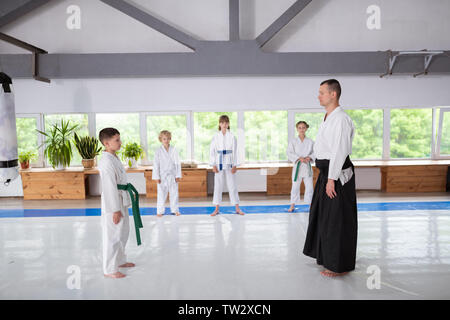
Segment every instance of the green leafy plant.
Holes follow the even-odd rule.
[[[131,159],[138,160],[143,157],[144,152],[142,147],[137,143],[127,143],[122,153],[122,160],[128,159],[128,164],[131,168],[132,164],[130,160]]]
[[[74,135],[74,143],[82,159],[93,159],[100,153],[102,148],[99,144],[99,140],[98,139],[94,137],[86,136],[80,138],[75,132]]]
[[[52,166],[54,168],[60,165],[65,166],[63,167],[69,166],[73,155],[72,150],[71,137],[78,125],[70,125],[70,121],[65,121],[61,118],[61,125],[53,124],[50,129],[48,133],[38,130],[37,131],[46,137],[46,138],[43,144],[38,147],[40,148],[45,145],[44,155],[49,162]]]
[[[19,153],[19,162],[22,163],[28,162],[36,159],[37,154],[33,151],[24,151]]]

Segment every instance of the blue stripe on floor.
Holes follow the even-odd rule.
[[[100,208],[74,208],[70,209],[0,209],[0,218],[47,217],[87,216],[100,216],[101,213]],[[450,212],[450,201],[439,201],[435,202],[398,202],[376,203],[362,203],[358,204],[358,212],[379,211],[417,210],[446,210]],[[287,213],[290,205],[262,205],[258,206],[240,206],[244,212],[249,214],[278,213]],[[214,207],[180,207],[180,213],[189,215],[198,214],[210,214],[214,211]],[[232,214],[236,212],[234,206],[223,206],[219,208],[221,214]],[[143,207],[141,210],[141,215],[156,215],[156,208],[152,207]],[[296,207],[295,212],[309,212],[309,205],[300,205]],[[166,214],[170,214],[169,208],[166,208]],[[129,210],[131,216],[131,207]]]

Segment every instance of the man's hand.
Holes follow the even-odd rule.
[[[217,167],[217,166],[214,165],[213,168],[213,172],[215,173],[219,173],[219,171]]]
[[[332,199],[337,195],[335,191],[335,181],[332,179],[328,179],[328,181],[326,187],[326,194]]]
[[[161,179],[158,179],[157,182],[159,185],[161,183]]]
[[[116,211],[118,212],[114,212],[113,217],[113,222],[114,224],[118,224],[119,223],[122,216],[122,215],[121,211]]]
[[[237,171],[237,167],[235,166],[233,166],[231,170],[232,174],[235,174]]]

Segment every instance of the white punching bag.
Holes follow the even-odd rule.
[[[14,95],[8,83],[2,85],[0,85],[0,183],[7,185],[12,181],[17,178],[19,174],[18,169],[18,151],[17,144],[16,121],[15,112]]]

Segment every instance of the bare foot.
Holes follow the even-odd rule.
[[[115,272],[117,273],[109,274],[104,274],[105,277],[116,278],[122,278],[126,277],[126,275],[120,272]]]
[[[331,277],[335,277],[342,276],[348,274],[348,272],[336,273],[326,269],[325,270],[320,272],[323,276]]]
[[[174,213],[176,216],[180,216],[180,214],[181,213],[178,212]]]
[[[239,209],[235,211],[237,212],[236,213],[240,215],[245,215],[245,213]]]
[[[288,210],[288,212],[293,212],[295,208],[295,206],[293,203]]]
[[[135,267],[135,264],[133,263],[128,262],[124,264],[119,266],[119,267],[124,268]]]
[[[164,215],[161,214],[157,214],[157,217],[162,217]]]
[[[217,216],[215,215],[219,214],[219,210],[217,209],[215,209],[213,213],[212,212],[211,216]]]

